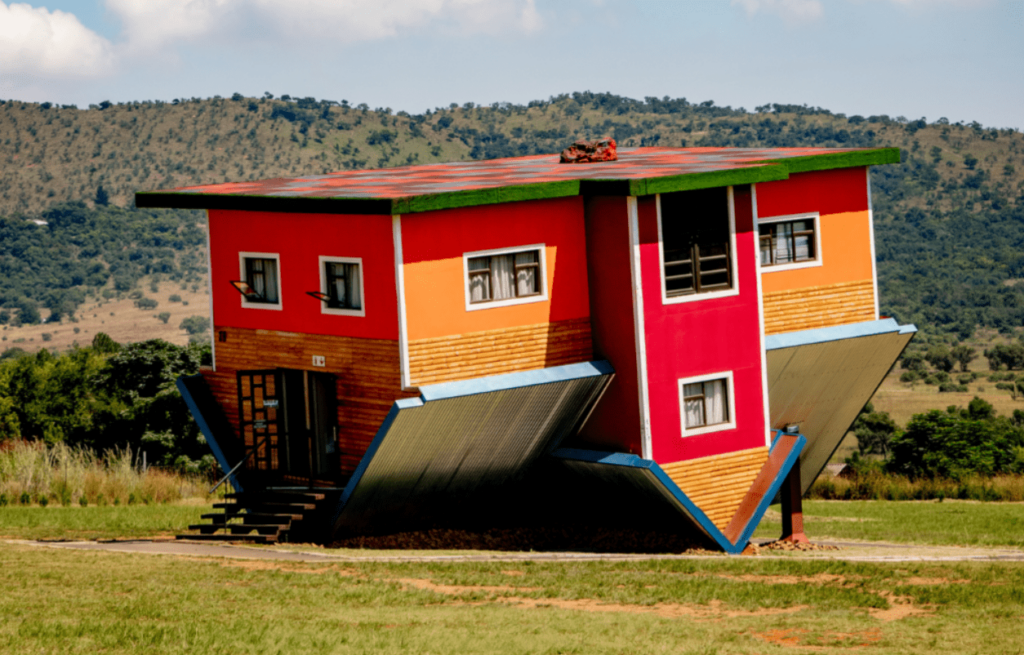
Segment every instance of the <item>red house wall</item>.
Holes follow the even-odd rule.
[[[398,321],[391,216],[295,214],[224,210],[209,210],[213,322],[218,326],[390,340],[398,340]],[[319,256],[362,257],[365,317],[321,314],[321,302],[305,293],[320,290]],[[239,252],[278,253],[282,309],[242,308],[242,297],[229,281],[240,279]]]
[[[642,281],[643,285],[647,371],[653,458],[661,464],[722,454],[764,446],[766,440],[764,378],[762,367],[757,270],[757,239],[753,224],[752,195],[749,186],[735,187],[736,253],[739,295],[673,304],[663,304],[656,202],[654,197],[639,198],[638,204]],[[735,429],[682,437],[679,379],[724,371],[733,371]]]
[[[626,197],[593,197],[585,202],[588,272],[591,320],[595,359],[607,359],[615,369],[615,377],[579,436],[580,446],[604,448],[636,454],[642,454],[640,413],[630,259],[630,244]]]

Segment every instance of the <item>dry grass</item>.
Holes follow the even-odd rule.
[[[58,324],[45,323],[18,327],[2,326],[0,333],[5,340],[0,343],[0,351],[14,346],[31,353],[43,348],[60,351],[67,350],[77,343],[82,346],[89,345],[97,332],[103,332],[119,343],[135,342],[158,338],[177,345],[187,345],[190,336],[179,327],[182,320],[192,315],[209,316],[209,298],[206,281],[202,281],[197,292],[190,287],[182,289],[180,284],[165,280],[158,284],[158,292],[151,292],[149,278],[143,278],[138,285],[146,297],[158,301],[158,306],[150,311],[136,308],[132,299],[92,300],[81,305],[75,312],[76,322],[72,323],[66,318]],[[156,316],[164,311],[172,314],[166,324]],[[176,294],[184,302],[170,302],[169,297]],[[50,341],[43,341],[43,333],[51,334]],[[49,314],[45,309],[40,311],[44,318]]]
[[[144,503],[166,503],[186,498],[205,497],[209,482],[205,478],[186,476],[149,467],[143,471],[140,461],[129,450],[109,452],[99,458],[88,450],[70,447],[62,443],[49,447],[39,442],[16,442],[0,452],[0,504],[15,504],[38,503],[83,504],[106,505]]]
[[[999,475],[991,477],[973,476],[961,480],[945,479],[920,479],[912,480],[904,476],[873,473],[854,478],[820,477],[814,482],[808,493],[809,498],[832,500],[926,500],[948,499],[1024,502],[1024,475]]]

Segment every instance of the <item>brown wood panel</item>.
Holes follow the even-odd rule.
[[[766,335],[876,320],[873,280],[861,281],[770,293],[765,293],[763,298],[765,329]]]
[[[593,352],[589,317],[564,321],[411,341],[409,347],[409,362],[412,384],[423,385],[558,366],[593,360]]]
[[[768,447],[761,447],[726,454],[659,465],[665,472],[709,518],[719,529],[724,529],[729,523],[768,457]]]
[[[204,370],[203,374],[237,434],[238,428],[237,371],[283,368],[331,373],[336,376],[337,390],[338,436],[342,474],[350,474],[356,467],[396,399],[417,396],[416,392],[402,391],[398,341],[393,341],[270,331],[215,326],[215,334],[225,332],[226,340],[215,343],[217,371]],[[313,367],[312,356],[324,356],[325,367]]]

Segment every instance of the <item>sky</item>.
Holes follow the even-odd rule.
[[[771,103],[817,105],[837,113],[978,122],[988,127],[1024,129],[1024,0],[32,0],[25,2],[0,1],[0,98],[87,106],[106,100],[116,102],[273,93],[359,103],[416,113],[454,103],[526,102],[575,91],[609,92],[634,98],[668,96],[747,109]]]

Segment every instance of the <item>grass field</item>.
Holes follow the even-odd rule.
[[[1024,566],[1020,562],[862,563],[804,558],[701,557],[696,559],[595,562],[304,563],[162,556],[42,548],[0,542],[0,653],[679,653],[708,654],[866,651],[884,653],[1024,653]],[[1023,545],[1024,503],[811,501],[805,504],[808,531],[816,538],[873,539],[921,544]],[[179,531],[205,510],[203,505],[154,505],[124,507],[0,507],[0,535],[10,538],[81,538],[87,536],[143,536]],[[778,536],[777,513],[758,534]]]
[[[866,540],[935,545],[990,546],[1024,547],[1024,503],[988,503],[972,501],[803,501],[806,533],[814,539]],[[755,533],[755,537],[768,538],[780,536],[782,518],[776,508],[770,510]]]
[[[746,558],[627,562],[390,564],[370,562],[344,565],[214,560],[42,549],[8,544],[0,547],[0,653],[568,653],[770,653],[863,650],[888,653],[1020,653],[1024,639],[1024,566],[1004,564],[862,564]]]

